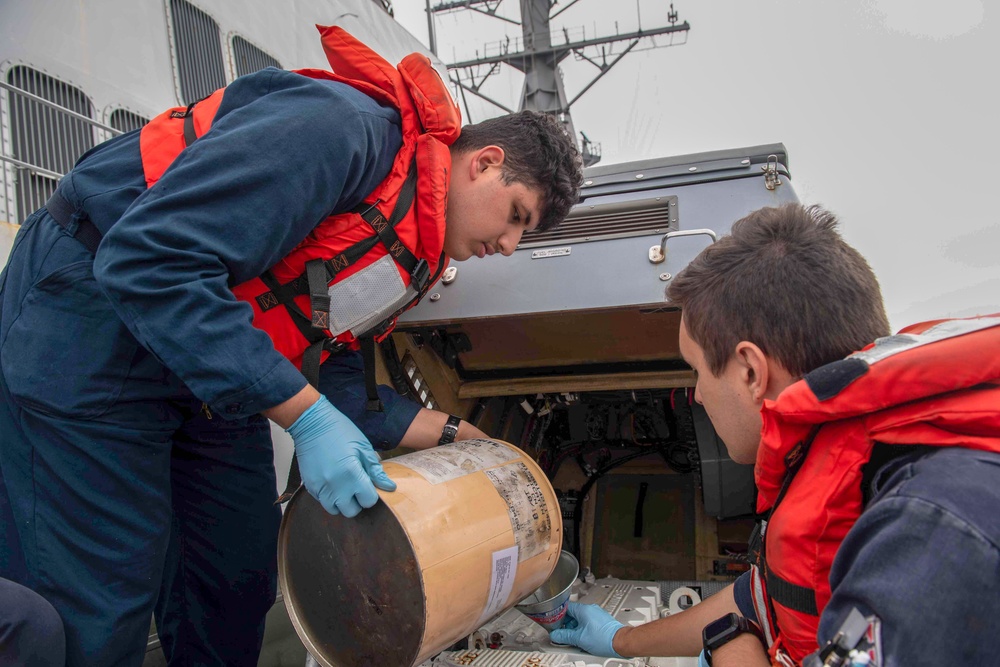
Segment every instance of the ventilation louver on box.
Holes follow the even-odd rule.
[[[175,61],[181,101],[184,105],[194,103],[226,85],[226,79],[221,40],[218,23],[204,11],[183,0],[170,0],[170,4]]]
[[[232,47],[237,77],[253,73],[268,67],[282,68],[280,62],[275,58],[238,35],[232,38]]]
[[[678,204],[676,196],[663,196],[638,200],[600,204],[578,204],[557,229],[548,231],[524,233],[518,248],[522,249],[571,243],[575,243],[658,234],[678,229]]]
[[[120,133],[124,133],[140,129],[148,123],[149,119],[143,116],[124,109],[116,109],[110,114],[109,125]]]

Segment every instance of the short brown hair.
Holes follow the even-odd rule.
[[[720,376],[740,340],[751,341],[796,377],[843,357],[890,332],[877,279],[864,257],[839,236],[835,215],[817,206],[805,207],[795,203],[760,209],[733,224],[731,233],[702,251],[673,281],[667,290],[667,298],[681,309],[689,336],[702,348],[712,374]]]
[[[460,154],[491,145],[500,146],[506,154],[500,174],[506,184],[519,183],[541,190],[541,215],[537,230],[553,229],[562,221],[579,198],[579,189],[582,183],[582,159],[574,141],[556,117],[545,113],[524,110],[519,112],[493,118],[463,127],[460,135],[451,148],[453,153]]]

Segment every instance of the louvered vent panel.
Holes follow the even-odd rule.
[[[585,204],[574,209],[563,223],[555,230],[525,233],[518,247],[522,249],[568,243],[574,243],[657,234],[678,229],[677,196],[671,196],[619,203],[605,204],[589,206]]]
[[[268,67],[282,68],[280,62],[275,58],[254,45],[240,36],[233,36],[232,45],[237,77],[253,73]]]
[[[205,12],[184,0],[171,0],[170,4],[176,57],[182,102],[186,104],[191,104],[209,95],[226,84],[226,79],[220,34],[217,22]]]

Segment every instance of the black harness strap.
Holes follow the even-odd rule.
[[[194,120],[192,111],[194,106],[197,103],[192,103],[188,108],[184,117],[183,134],[186,146],[189,146],[198,139],[194,126]]]
[[[311,277],[307,262],[306,273],[282,285],[275,280],[264,281],[269,290],[254,298],[263,312],[292,301],[299,295],[309,294],[312,311],[310,321],[329,321],[329,300],[327,287],[341,271],[352,265],[370,251],[377,243],[382,242],[392,256],[410,274],[412,286],[422,295],[429,283],[429,266],[425,260],[418,260],[400,240],[394,229],[410,209],[416,192],[416,171],[414,167],[408,174],[390,219],[386,220],[377,208],[378,200],[372,205],[362,204],[353,209],[377,232],[374,236],[359,241],[325,263],[327,275],[323,276],[324,286],[320,289],[321,273],[314,268],[315,275]],[[316,328],[329,328],[325,324]]]
[[[184,111],[175,111],[170,114],[170,118],[175,119],[183,119],[183,136],[185,143],[185,147],[189,146],[198,139],[194,126],[193,109],[196,105],[207,97],[206,96],[188,105]]]
[[[77,226],[72,236],[93,254],[95,254],[102,238],[102,234],[98,229],[83,213],[77,214],[76,210],[65,197],[61,195],[57,189],[45,203],[45,207],[54,220],[69,234],[74,216],[77,216]]]
[[[283,303],[291,318],[300,332],[310,343],[321,342],[327,338],[319,330],[312,327],[312,320],[303,313],[292,300]],[[277,280],[269,270],[260,275],[261,281],[273,291],[280,286]]]
[[[308,277],[305,273],[287,283],[281,284],[275,280],[266,284],[270,290],[254,297],[262,311],[266,311],[294,300],[297,296],[311,293],[308,282]],[[338,273],[353,264],[375,246],[379,241],[378,236],[372,236],[356,243],[333,258],[324,262],[328,273],[328,281],[332,281]]]
[[[255,299],[263,313],[280,305],[282,305],[292,302],[296,296],[309,293],[309,289],[307,276],[304,274],[287,283],[278,284],[276,288],[272,289],[257,296]]]
[[[419,259],[403,244],[394,228],[405,216],[411,207],[415,196],[417,176],[415,167],[412,166],[400,191],[399,197],[389,220],[386,220],[377,207],[378,201],[370,205],[360,205],[354,209],[375,231],[383,244],[394,259],[410,275],[411,283],[418,292],[423,290],[429,278],[429,266],[425,259]]]
[[[311,318],[311,326],[316,329],[329,329],[329,322],[330,300],[328,289],[328,282],[330,278],[323,259],[313,259],[305,263],[308,287],[310,296]]]
[[[384,410],[384,405],[378,395],[375,373],[376,366],[375,359],[375,343],[374,336],[369,335],[359,339],[363,361],[366,391],[367,396],[366,411],[381,412]]]
[[[801,613],[818,616],[818,612],[815,591],[810,588],[797,585],[787,581],[770,570],[766,575],[766,588],[768,596],[774,601],[788,608]]]

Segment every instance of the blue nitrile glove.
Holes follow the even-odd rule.
[[[699,655],[698,661],[698,667],[710,667],[706,659],[704,650],[703,649]]]
[[[567,621],[563,627],[553,631],[550,636],[552,642],[578,646],[593,655],[598,656],[623,658],[612,647],[613,639],[618,630],[624,626],[598,605],[569,602],[567,610]]]
[[[287,430],[293,440],[302,480],[309,493],[320,502],[330,514],[342,514],[346,517],[354,517],[364,508],[372,507],[379,499],[375,487],[387,491],[396,490],[396,484],[386,474],[375,451],[363,433],[322,395],[315,403],[302,413]]]

